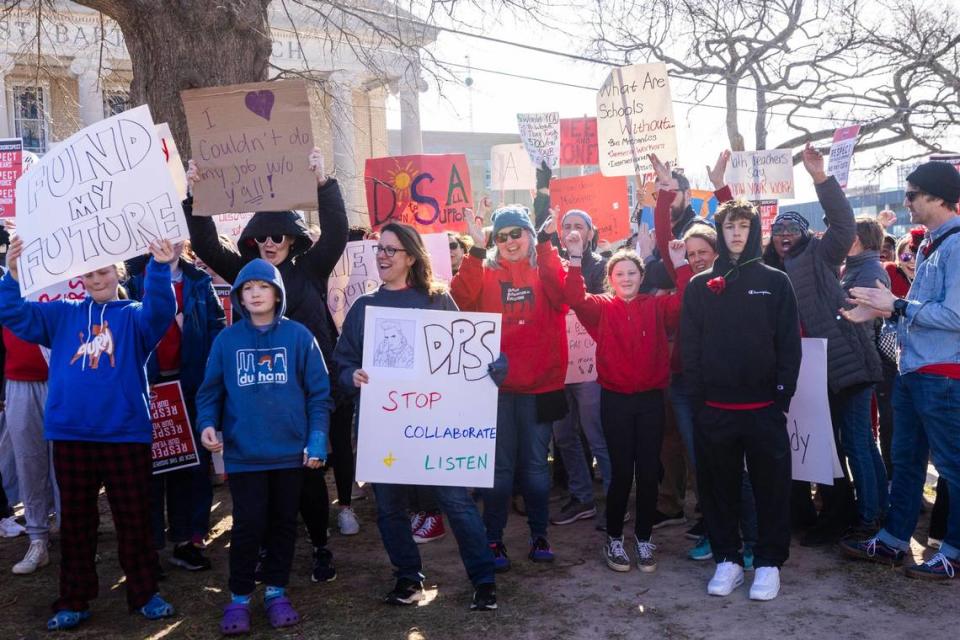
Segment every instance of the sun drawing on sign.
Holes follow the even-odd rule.
[[[394,190],[398,201],[405,201],[409,200],[411,196],[410,191],[411,185],[418,172],[413,163],[408,161],[405,166],[401,166],[399,162],[396,164],[396,168],[388,171],[388,175],[390,183]]]
[[[387,457],[383,459],[383,462],[386,467],[391,468],[394,462],[398,461],[392,454],[392,452],[390,452]]]

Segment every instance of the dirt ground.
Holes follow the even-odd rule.
[[[298,541],[296,562],[289,591],[305,622],[290,632],[271,630],[259,606],[254,608],[253,638],[295,638],[420,640],[654,638],[696,639],[875,638],[954,639],[960,627],[960,585],[924,583],[908,579],[895,569],[842,559],[832,548],[807,549],[794,542],[788,564],[783,569],[781,595],[773,602],[759,603],[748,600],[749,574],[745,585],[728,598],[711,598],[704,592],[714,564],[688,561],[684,555],[691,542],[684,538],[685,527],[677,526],[655,531],[659,568],[652,574],[610,572],[600,559],[601,535],[589,520],[550,529],[557,562],[538,566],[526,560],[526,525],[523,518],[511,513],[506,543],[514,562],[512,571],[498,576],[498,612],[472,613],[467,609],[472,595],[452,535],[422,547],[429,599],[420,607],[396,608],[380,604],[380,598],[392,585],[390,567],[376,528],[374,503],[370,498],[354,503],[363,528],[358,536],[347,538],[334,532],[331,541],[339,576],[335,582],[316,586],[309,581],[310,551],[303,534]],[[216,488],[212,538],[208,550],[215,567],[211,572],[190,573],[171,567],[160,591],[178,608],[175,618],[154,623],[127,613],[108,506],[102,500],[100,596],[92,605],[93,618],[69,636],[78,639],[217,638],[220,611],[225,599],[230,500],[226,487]],[[53,537],[51,565],[30,576],[13,576],[9,568],[22,557],[28,543],[25,536],[0,540],[0,639],[51,637],[43,627],[57,589],[58,537]],[[915,540],[925,541],[926,513],[913,544],[916,559],[928,552]],[[552,497],[551,509],[560,506],[560,494]]]

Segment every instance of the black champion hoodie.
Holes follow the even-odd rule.
[[[747,244],[739,260],[734,263],[724,240],[722,230],[718,227],[718,257],[713,268],[695,276],[686,287],[682,309],[681,332],[683,374],[697,400],[733,404],[766,402],[773,401],[785,412],[795,391],[801,360],[801,334],[796,297],[787,275],[761,262],[761,230],[759,216],[752,218]],[[725,281],[723,292],[716,293],[707,286],[708,281],[723,276]]]

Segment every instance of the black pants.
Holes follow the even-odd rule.
[[[331,416],[329,434],[331,451],[328,462],[333,468],[338,504],[344,507],[351,505],[352,486],[355,478],[355,453],[353,449],[352,434],[354,407],[353,401],[340,401]]]
[[[897,375],[897,368],[883,362],[883,379],[876,387],[876,395],[879,417],[879,435],[882,459],[886,468],[888,479],[892,481],[893,468],[891,454],[893,427],[892,390],[893,382]]]
[[[12,513],[6,494],[3,488],[2,477],[0,475],[0,519],[9,517]]]
[[[656,508],[660,470],[660,457],[665,421],[665,409],[662,391],[656,390],[633,394],[623,394],[601,389],[601,422],[611,461],[611,479],[607,495],[607,532],[610,537],[621,537],[623,530],[623,520],[634,478],[636,479],[636,516],[635,529],[636,537],[642,541],[650,540]]]
[[[296,514],[300,500],[303,468],[252,472],[230,473],[229,486],[233,503],[233,521],[229,558],[230,570],[229,587],[232,594],[249,595],[255,590],[255,573],[260,547],[266,551],[261,570],[264,584],[268,586],[287,587],[294,551],[297,526]]]
[[[325,547],[328,541],[327,533],[329,520],[330,502],[324,468],[316,469],[303,468],[299,510],[313,545],[319,547]]]
[[[780,567],[788,558],[791,532],[790,521],[791,453],[785,415],[774,406],[753,410],[723,410],[707,406],[700,410],[695,423],[695,450],[700,497],[714,558],[717,563],[725,561],[742,563],[739,525],[740,521],[742,473],[745,458],[754,492],[758,523],[758,539],[754,549],[756,566]]]

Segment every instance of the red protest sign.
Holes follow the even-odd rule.
[[[0,218],[13,218],[15,214],[15,195],[17,179],[22,175],[23,145],[21,138],[11,138],[9,139],[0,139]]]
[[[199,460],[194,437],[179,381],[152,385],[150,393],[150,410],[153,426],[152,458],[154,475],[199,465]]]
[[[464,232],[467,228],[464,209],[472,207],[472,195],[468,165],[464,154],[447,154],[443,155],[413,155],[367,159],[365,165],[365,187],[371,225],[375,231],[388,222],[400,222],[415,226],[422,234],[450,230]]]
[[[599,161],[598,156],[598,145],[597,122],[596,118],[572,118],[560,120],[560,166],[581,165],[597,165]]]
[[[761,200],[757,201],[753,201],[760,215],[762,228],[762,236],[769,236],[771,232],[771,226],[778,213],[778,200]]]
[[[215,291],[221,302],[225,313],[226,323],[227,326],[231,326],[233,321],[232,304],[231,291],[232,287],[228,283],[227,285],[215,284],[214,287]]]
[[[628,204],[627,180],[625,176],[613,177],[606,177],[598,173],[592,175],[555,179],[550,182],[551,205],[559,209],[561,217],[571,209],[581,209],[590,214],[600,239],[611,241],[621,240],[630,236],[631,232],[629,223],[630,211]]]

